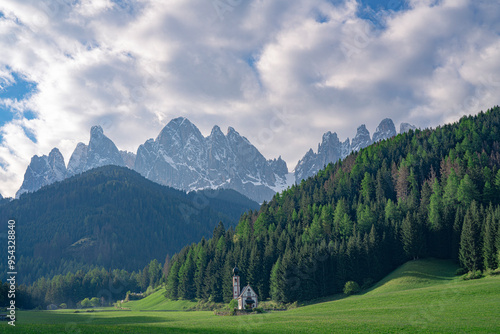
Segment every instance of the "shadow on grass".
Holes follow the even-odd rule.
[[[112,325],[84,324],[71,325],[67,326],[63,324],[52,324],[36,325],[32,324],[21,326],[17,326],[10,332],[28,334],[34,333],[39,334],[68,333],[91,334],[105,334],[132,333],[136,334],[173,333],[228,333],[227,329],[202,328],[190,329],[183,327],[144,326],[121,324],[116,323]]]

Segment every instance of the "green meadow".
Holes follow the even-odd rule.
[[[194,302],[165,300],[161,290],[142,300],[123,304],[132,310],[98,309],[92,312],[68,310],[48,311],[19,311],[15,329],[1,322],[0,332],[23,333],[245,333],[500,333],[500,276],[489,276],[478,280],[464,281],[453,275],[457,268],[451,262],[436,260],[420,260],[406,263],[377,284],[371,289],[360,294],[348,297],[338,296],[309,305],[286,311],[240,316],[217,316],[207,311],[180,311],[193,306]]]

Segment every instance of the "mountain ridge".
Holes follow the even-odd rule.
[[[298,163],[293,173],[289,172],[286,162],[280,157],[273,159],[266,159],[248,139],[240,134],[232,127],[228,127],[225,135],[218,125],[214,125],[209,135],[205,137],[196,126],[184,117],[177,117],[168,122],[155,139],[149,139],[139,146],[136,153],[119,150],[112,140],[105,135],[101,126],[93,126],[90,131],[89,144],[78,143],[65,167],[64,158],[57,149],[47,156],[34,156],[26,171],[23,184],[16,194],[16,198],[27,192],[33,192],[44,186],[91,169],[107,165],[126,166],[137,171],[142,175],[155,182],[188,192],[207,188],[214,189],[220,188],[233,189],[260,203],[270,200],[275,194],[306,178],[314,175],[327,164],[344,158],[351,153],[369,145],[373,142],[364,124],[358,127],[356,135],[351,142],[348,138],[342,143],[336,133],[328,131],[324,135],[316,153],[310,149]],[[391,137],[396,134],[392,120],[386,118],[378,125],[373,138],[377,141]],[[406,131],[415,127],[403,122],[400,129]]]

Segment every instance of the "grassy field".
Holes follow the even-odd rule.
[[[371,289],[362,294],[346,298],[319,303],[287,311],[232,317],[215,316],[212,312],[155,312],[151,310],[169,306],[183,307],[160,300],[153,301],[156,297],[152,295],[150,299],[134,302],[132,311],[118,311],[109,309],[90,313],[75,313],[71,310],[57,311],[31,311],[19,312],[15,330],[8,329],[6,323],[1,323],[0,332],[19,333],[162,333],[166,332],[183,333],[363,333],[500,333],[500,277],[488,277],[472,281],[461,281],[453,275],[457,267],[446,261],[430,260],[421,260],[407,263],[388,276]],[[139,311],[140,303],[150,311]]]
[[[155,310],[155,311],[159,310],[163,311],[164,310],[177,311],[186,310],[195,306],[197,303],[191,301],[181,300],[174,301],[164,298],[165,290],[166,289],[162,288],[147,297],[140,300],[127,302],[122,304],[122,308],[127,308],[134,311],[139,310]]]

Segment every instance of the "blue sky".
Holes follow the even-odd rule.
[[[24,79],[17,73],[11,71],[12,78],[12,82],[5,83],[0,86],[0,99],[3,100],[9,99],[18,100],[22,100],[29,97],[31,95],[36,92],[36,83]],[[15,111],[14,111],[7,107],[2,105],[0,108],[0,126],[12,120],[15,116]],[[35,117],[33,113],[28,110],[23,113],[25,117],[29,120]]]
[[[0,160],[0,193],[11,197],[21,185],[24,172],[32,156],[48,154],[53,147],[61,149],[67,163],[77,143],[88,142],[90,126],[100,124],[119,148],[134,152],[149,138],[155,137],[171,118],[186,116],[207,136],[216,123],[223,129],[231,126],[247,138],[268,158],[283,157],[291,171],[310,147],[316,148],[324,132],[336,131],[341,139],[352,138],[361,122],[373,133],[382,118],[391,117],[397,126],[403,121],[422,127],[435,126],[456,120],[464,114],[473,114],[500,103],[500,5],[497,1],[477,0],[361,0],[278,0],[268,1],[190,0],[171,2],[144,0],[112,1],[108,0],[53,1],[47,0],[1,0],[0,5]]]

